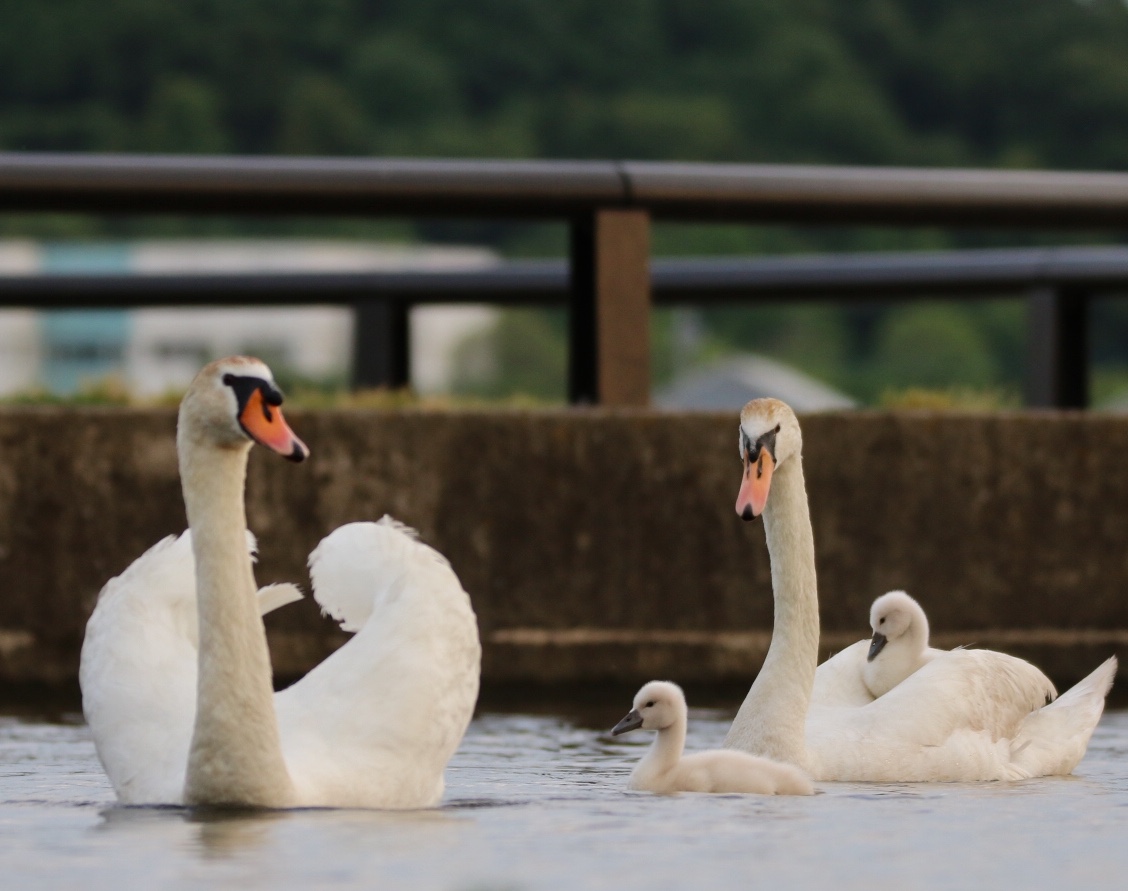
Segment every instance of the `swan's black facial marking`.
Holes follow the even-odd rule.
[[[258,391],[262,393],[262,409],[265,420],[269,422],[273,420],[273,413],[270,406],[279,406],[283,404],[284,398],[282,393],[273,382],[255,376],[226,373],[222,379],[223,383],[231,388],[236,396],[238,409],[237,414],[242,428],[242,415],[249,399],[254,392]],[[250,436],[249,432],[244,428],[244,432]]]
[[[775,463],[776,457],[776,438],[781,428],[778,423],[775,428],[763,434],[754,441],[741,428],[742,440],[742,450],[748,463],[758,463],[761,457],[762,450],[766,449]]]
[[[867,657],[867,662],[872,662],[888,642],[886,636],[876,631],[872,638]]]

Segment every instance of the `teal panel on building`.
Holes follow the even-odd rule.
[[[130,313],[126,310],[46,311],[40,314],[43,345],[42,385],[54,394],[73,394],[84,385],[113,376],[124,376],[126,352],[130,335]],[[128,246],[113,244],[60,244],[44,246],[43,274],[90,274],[127,272],[130,268],[130,254]]]

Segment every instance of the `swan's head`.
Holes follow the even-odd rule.
[[[897,590],[889,592],[877,598],[871,607],[870,622],[873,634],[868,654],[867,661],[873,661],[889,642],[898,640],[911,632],[913,637],[920,639],[922,649],[928,644],[929,628],[927,618],[921,606],[904,591]]]
[[[772,476],[776,467],[802,452],[802,437],[797,419],[789,406],[777,399],[763,398],[751,401],[741,410],[738,443],[738,449],[743,465],[743,477],[736,504],[736,514],[749,521],[762,513],[768,500]]]
[[[223,448],[242,448],[256,442],[298,463],[308,457],[309,450],[284,421],[280,407],[284,398],[275,383],[270,369],[260,360],[247,357],[229,357],[210,363],[200,371],[189,387],[181,403],[178,422],[178,435]]]
[[[613,737],[636,729],[659,730],[666,729],[681,720],[685,720],[687,709],[684,695],[680,687],[673,683],[664,681],[652,681],[643,686],[634,699],[633,709],[611,730]]]

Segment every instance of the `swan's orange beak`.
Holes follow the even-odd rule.
[[[294,433],[284,419],[279,406],[269,404],[265,399],[261,389],[257,388],[251,392],[239,416],[240,423],[246,433],[256,442],[292,461],[301,462],[309,455],[309,449]]]
[[[736,512],[744,520],[751,520],[762,513],[767,502],[775,461],[767,448],[760,448],[756,461],[751,461],[746,454],[744,464],[744,474],[736,502]]]

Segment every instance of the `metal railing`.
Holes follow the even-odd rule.
[[[357,379],[363,383],[407,381],[407,308],[423,302],[566,303],[569,308],[569,399],[616,405],[645,404],[649,396],[649,312],[653,302],[686,303],[804,298],[871,299],[943,294],[958,297],[1020,292],[1029,296],[1031,357],[1027,399],[1034,405],[1083,406],[1087,400],[1087,314],[1091,296],[1128,285],[1128,255],[1118,249],[1061,249],[650,262],[649,233],[651,219],[772,223],[1004,226],[1023,229],[1119,228],[1128,223],[1128,174],[620,162],[379,160],[0,153],[0,211],[120,214],[332,215],[559,219],[570,225],[571,249],[568,264],[521,264],[463,273],[373,273],[330,275],[8,277],[0,280],[0,304],[33,306],[214,304],[351,303],[358,313]]]

